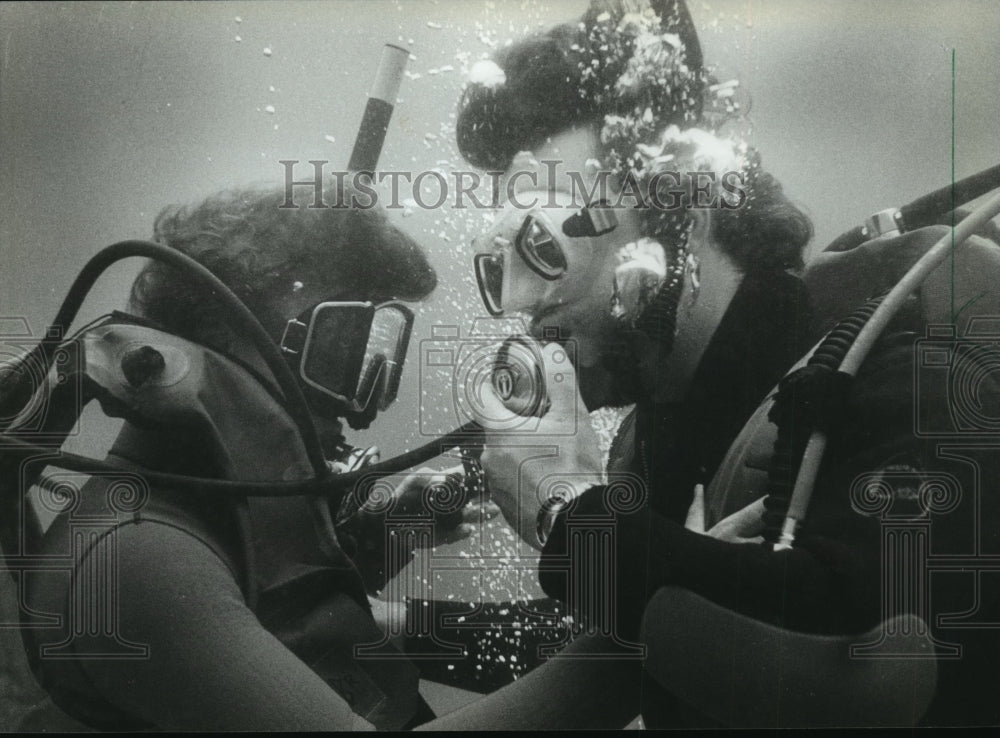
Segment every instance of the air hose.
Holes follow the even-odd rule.
[[[794,392],[787,381],[783,381],[771,418],[776,423],[777,431],[768,472],[767,493],[764,499],[766,528],[765,539],[774,544],[780,532],[781,523],[788,510],[800,462],[808,437],[796,432],[796,422],[784,412],[786,398],[790,403],[800,398],[786,396]],[[883,294],[870,299],[841,321],[825,336],[806,363],[803,375],[815,370],[828,375],[838,370],[849,349],[887,294]],[[797,371],[787,376],[796,377]]]
[[[318,435],[300,386],[280,351],[258,320],[228,286],[202,264],[183,253],[156,243],[140,240],[129,240],[116,243],[101,250],[87,262],[72,284],[52,323],[46,330],[44,339],[20,362],[21,366],[41,365],[45,375],[49,371],[54,353],[67,327],[71,325],[88,294],[99,277],[112,265],[127,258],[142,257],[160,261],[182,271],[202,287],[226,308],[236,328],[248,336],[273,375],[282,393],[286,409],[300,431],[311,466],[318,477],[326,477],[329,472]],[[21,395],[17,387],[3,387],[6,394]],[[5,407],[3,417],[13,417],[16,413]],[[30,378],[30,371],[21,376]],[[17,376],[13,371],[8,377]]]

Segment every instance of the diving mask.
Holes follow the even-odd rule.
[[[505,272],[505,259],[511,258],[509,244],[528,268],[547,282],[559,280],[568,269],[566,238],[599,237],[612,231],[619,225],[615,213],[604,200],[574,212],[558,224],[544,211],[534,208],[521,216],[513,242],[498,235],[494,239],[495,244],[503,246],[490,253],[480,253],[473,256],[477,282],[484,304],[492,316],[504,315],[503,298],[505,277],[509,277],[509,268]],[[509,225],[505,218],[500,225]]]
[[[373,406],[384,411],[396,398],[413,322],[413,312],[401,303],[393,301],[377,305],[367,302],[322,302],[308,309],[287,323],[281,342],[281,349],[303,383],[324,395],[340,401],[351,411],[361,412]]]

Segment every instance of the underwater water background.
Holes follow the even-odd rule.
[[[345,168],[383,43],[402,44],[412,52],[380,163],[382,169],[419,171],[464,169],[454,145],[454,115],[466,68],[507,41],[544,26],[575,20],[587,6],[586,0],[346,0],[293,2],[140,3],[0,3],[0,317],[26,317],[36,336],[53,316],[71,281],[92,253],[117,240],[149,237],[154,216],[167,204],[193,202],[222,188],[283,182],[282,160],[299,160],[298,176],[309,176],[308,159],[329,160],[328,170]],[[1000,5],[990,0],[896,0],[891,2],[788,0],[689,0],[707,62],[720,80],[737,78],[753,103],[744,129],[768,168],[815,221],[814,252],[876,210],[900,204],[998,162],[1000,138]],[[450,374],[420,368],[420,344],[437,324],[467,327],[474,316],[484,315],[472,277],[469,243],[488,213],[409,207],[390,211],[390,218],[424,245],[439,274],[439,290],[419,309],[399,399],[368,431],[354,436],[357,445],[376,443],[390,456],[452,427]],[[0,634],[0,730],[9,729],[38,694],[26,679],[11,629]],[[107,275],[86,305],[82,320],[122,306],[137,265],[128,264]],[[7,576],[0,578],[0,621],[13,618]]]

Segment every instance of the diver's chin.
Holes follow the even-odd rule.
[[[643,333],[636,331],[622,331],[617,334],[616,341],[605,346],[600,359],[601,368],[605,371],[608,381],[604,397],[604,405],[610,407],[622,407],[640,402],[652,394],[648,376],[644,370],[646,352],[649,340]]]

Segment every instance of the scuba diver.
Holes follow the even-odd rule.
[[[540,351],[549,410],[526,430],[511,433],[502,393],[486,391],[484,468],[495,502],[524,540],[542,552],[539,571],[542,587],[595,630],[629,647],[645,643],[647,684],[630,702],[651,724],[748,727],[996,724],[998,591],[993,563],[1000,531],[998,429],[1000,386],[995,349],[1000,301],[1000,247],[974,235],[939,269],[950,232],[916,216],[903,229],[903,209],[872,219],[863,239],[817,256],[801,281],[793,275],[812,228],[751,150],[717,135],[698,92],[705,89],[696,36],[679,32],[682,2],[593,3],[582,22],[517,42],[463,92],[457,135],[464,157],[478,167],[536,174],[540,192],[521,191],[518,201],[547,203],[533,210],[510,205],[481,243],[474,263],[485,305],[493,314],[527,313],[536,339],[559,336]],[[640,200],[615,209],[615,229],[580,233],[572,172],[593,192],[598,169],[614,172],[611,200],[627,191]],[[619,430],[605,471],[585,409],[632,402],[637,406]],[[983,227],[995,209],[977,209],[956,243]],[[573,342],[577,361],[567,367],[564,345]],[[727,189],[725,174],[734,172],[740,185]],[[816,483],[799,484],[800,465]],[[544,164],[560,159],[563,175]],[[862,356],[847,371],[846,356]]]
[[[153,727],[183,730],[405,728],[434,717],[417,692],[417,669],[387,641],[373,619],[366,592],[379,587],[363,580],[351,548],[359,531],[377,529],[378,510],[349,509],[350,493],[339,506],[313,494],[268,495],[267,487],[309,479],[317,464],[349,456],[340,423],[362,429],[394,400],[413,319],[405,302],[423,299],[435,288],[436,276],[418,245],[374,210],[283,208],[283,188],[222,192],[191,208],[166,208],[155,221],[154,244],[118,245],[117,254],[153,256],[132,285],[129,313],[114,313],[54,346],[53,381],[37,393],[48,406],[43,424],[24,438],[64,437],[88,402],[121,423],[102,470],[87,475],[59,468],[58,454],[4,461],[5,525],[42,513],[37,530],[6,531],[4,550],[62,564],[20,575],[24,644],[39,681],[62,709],[91,727],[120,730]],[[260,328],[255,338],[220,295],[228,286]],[[285,367],[286,382],[259,348],[262,334]],[[289,400],[292,375],[306,403],[297,409]],[[304,406],[315,429],[312,443],[300,428]],[[31,418],[23,413],[6,430],[16,434]],[[211,290],[193,263],[215,276]],[[10,490],[25,490],[33,488],[19,506]],[[227,495],[223,480],[245,494]],[[391,576],[396,568],[371,566]],[[401,495],[421,494],[412,484]],[[367,643],[371,653],[354,654]]]

